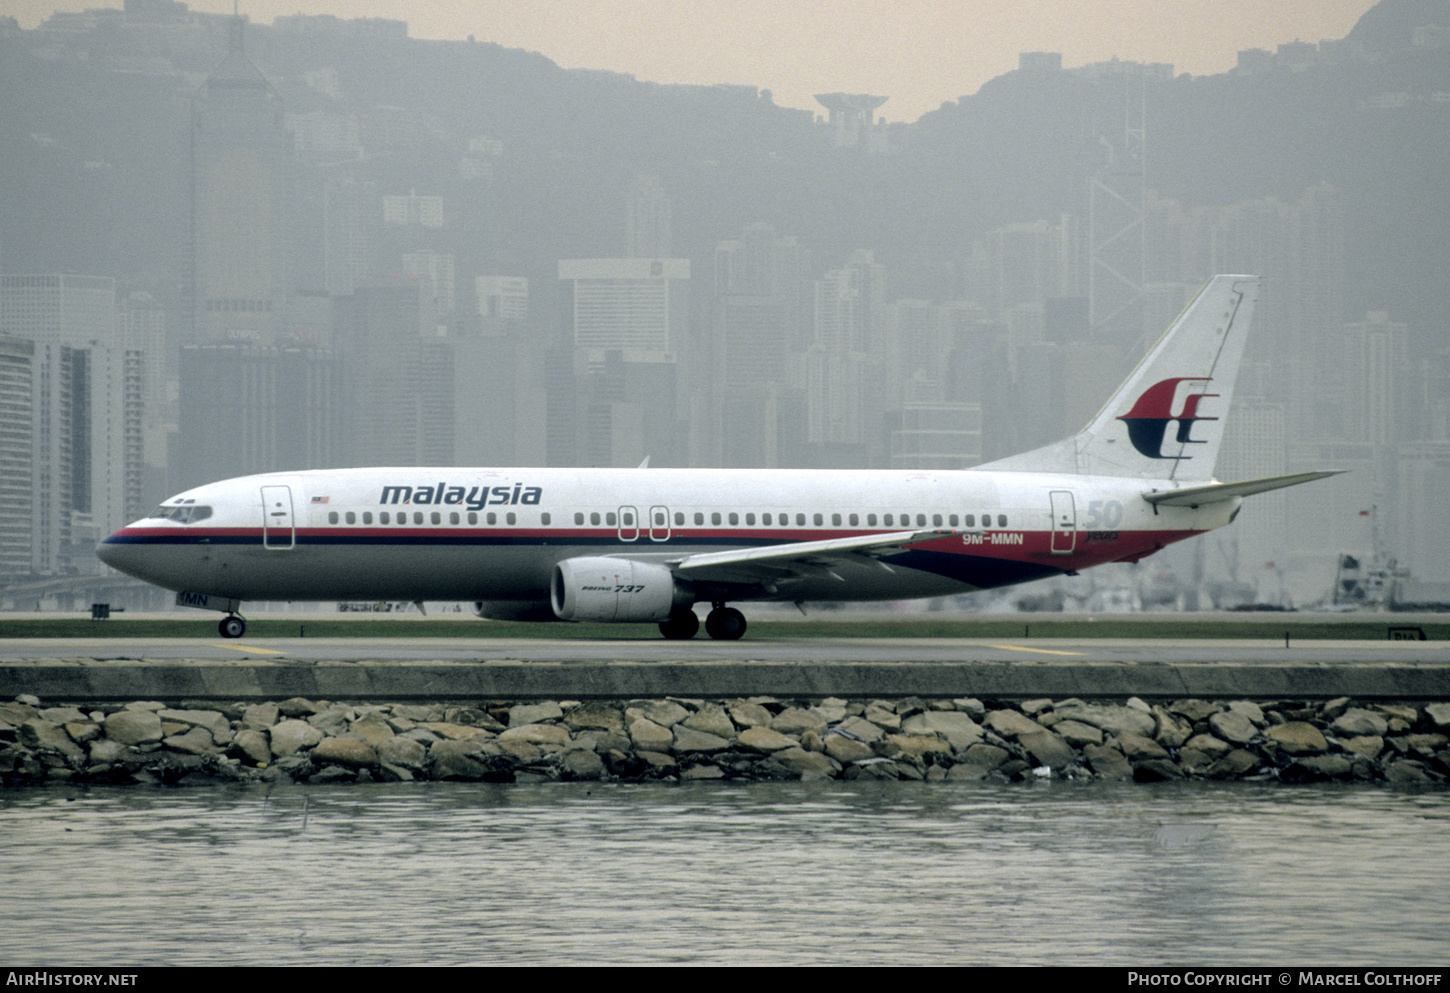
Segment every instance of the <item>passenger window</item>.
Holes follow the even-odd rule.
[[[336,510],[328,513],[328,523],[335,525],[339,523],[339,516]]]
[[[745,523],[748,525],[753,525],[756,523],[755,514],[752,512],[745,514]]]
[[[508,512],[506,516],[506,522],[508,525],[512,525],[516,524],[517,518],[515,512]]]
[[[547,512],[541,513],[541,524],[548,527],[551,523],[551,514]]]
[[[772,521],[772,515],[769,513],[762,513],[762,525],[767,526],[771,525]]]
[[[889,527],[894,526],[894,519],[893,515],[888,513],[888,514],[883,515],[883,520],[884,526]]]
[[[1007,528],[1007,517],[1003,514],[999,514],[997,520],[999,528]]]
[[[423,512],[414,512],[414,525],[422,525],[424,522],[424,516]]]
[[[951,514],[948,519],[949,526],[954,528],[958,526],[958,515],[954,514]]]
[[[975,527],[975,516],[972,514],[966,514],[964,517],[964,525],[969,528]]]
[[[585,515],[581,512],[576,512],[574,516],[574,523],[577,525],[583,525],[585,520]]]
[[[477,525],[478,521],[478,516],[476,512],[469,512],[467,516],[467,521],[469,525]]]
[[[815,526],[821,526],[824,522],[823,515],[819,513],[813,514],[813,522]]]
[[[853,526],[858,526],[859,522],[859,517],[855,512],[849,515],[848,521],[849,525]]]
[[[601,518],[599,512],[592,512],[590,515],[590,524],[596,526],[601,523]]]
[[[867,515],[867,526],[874,527],[877,525],[877,515],[873,513]]]
[[[352,525],[356,523],[356,514],[350,511],[345,513],[345,521],[348,525]]]
[[[622,514],[623,524],[626,527],[634,527],[634,515],[628,511]]]
[[[695,525],[699,526],[704,524],[705,520],[703,512],[694,512],[694,521]]]
[[[729,525],[735,526],[739,524],[739,515],[735,512],[731,512],[729,515]]]
[[[657,527],[663,527],[666,523],[666,515],[662,512],[654,512],[654,525]]]
[[[450,513],[450,525],[456,525],[460,524],[460,516],[458,512],[455,511]]]
[[[363,512],[362,517],[362,522],[366,525],[371,525],[373,522],[373,516],[372,512]]]
[[[486,516],[486,523],[491,526],[495,525],[497,522],[497,516],[496,512],[488,512]]]
[[[431,524],[436,525],[441,524],[442,518],[441,513],[437,511],[433,511],[430,515]]]
[[[610,527],[617,527],[617,520],[616,513],[612,512],[607,512],[605,516],[606,524]]]
[[[917,514],[917,527],[926,527],[926,514]]]
[[[386,525],[391,522],[390,512],[380,512],[379,519],[381,524]]]
[[[982,526],[985,529],[991,527],[991,514],[981,514]]]
[[[804,526],[806,522],[806,518],[804,513],[797,513],[796,518],[796,526]]]
[[[934,514],[932,518],[932,525],[935,527],[941,527],[943,523],[943,519],[941,514]]]
[[[683,512],[675,512],[675,526],[683,526],[685,523],[685,516]]]
[[[714,525],[720,525],[722,522],[722,515],[718,512],[713,512],[711,516],[711,523]]]

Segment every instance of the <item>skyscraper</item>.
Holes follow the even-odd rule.
[[[192,180],[191,271],[192,341],[203,342],[237,339],[269,344],[285,324],[287,300],[287,219],[291,214],[291,142],[285,129],[282,99],[243,51],[244,18],[232,20],[228,54],[194,98],[191,130]]]

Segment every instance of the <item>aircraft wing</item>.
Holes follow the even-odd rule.
[[[921,530],[888,533],[695,554],[669,562],[676,572],[689,579],[720,582],[777,582],[799,577],[824,576],[844,581],[832,566],[846,562],[870,562],[888,572],[892,571],[888,564],[879,561],[880,557],[902,551],[912,545],[962,533],[954,530]]]
[[[1160,506],[1197,506],[1227,500],[1237,496],[1246,496],[1269,491],[1339,474],[1342,470],[1330,471],[1315,471],[1263,478],[1233,483],[1217,483],[1173,489],[1145,491],[1142,496],[1149,503]]]

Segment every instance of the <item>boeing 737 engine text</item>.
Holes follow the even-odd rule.
[[[731,602],[896,600],[963,593],[1067,573],[1107,562],[1137,561],[1166,545],[1231,523],[1245,496],[1333,475],[1319,470],[1225,484],[1212,478],[1259,286],[1257,276],[1219,275],[1209,282],[1085,429],[1053,445],[964,471],[376,468],[260,474],[201,486],[168,499],[155,513],[108,536],[97,549],[101,559],[118,570],[178,592],[178,603],[222,611],[221,634],[240,638],[246,626],[238,610],[244,600],[469,600],[485,618],[658,623],[666,638],[690,639],[700,627],[693,605],[710,603],[704,627],[712,638],[739,639],[747,623]]]

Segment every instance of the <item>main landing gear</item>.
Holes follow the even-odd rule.
[[[705,621],[705,630],[711,638],[719,640],[738,640],[745,632],[747,625],[746,620],[739,610],[715,602]],[[669,618],[658,626],[666,639],[675,640],[687,640],[694,637],[700,626],[699,619],[691,608],[676,610]]]
[[[240,638],[245,634],[246,626],[245,620],[241,616],[233,614],[226,617],[219,622],[218,631],[222,637],[230,639]]]

